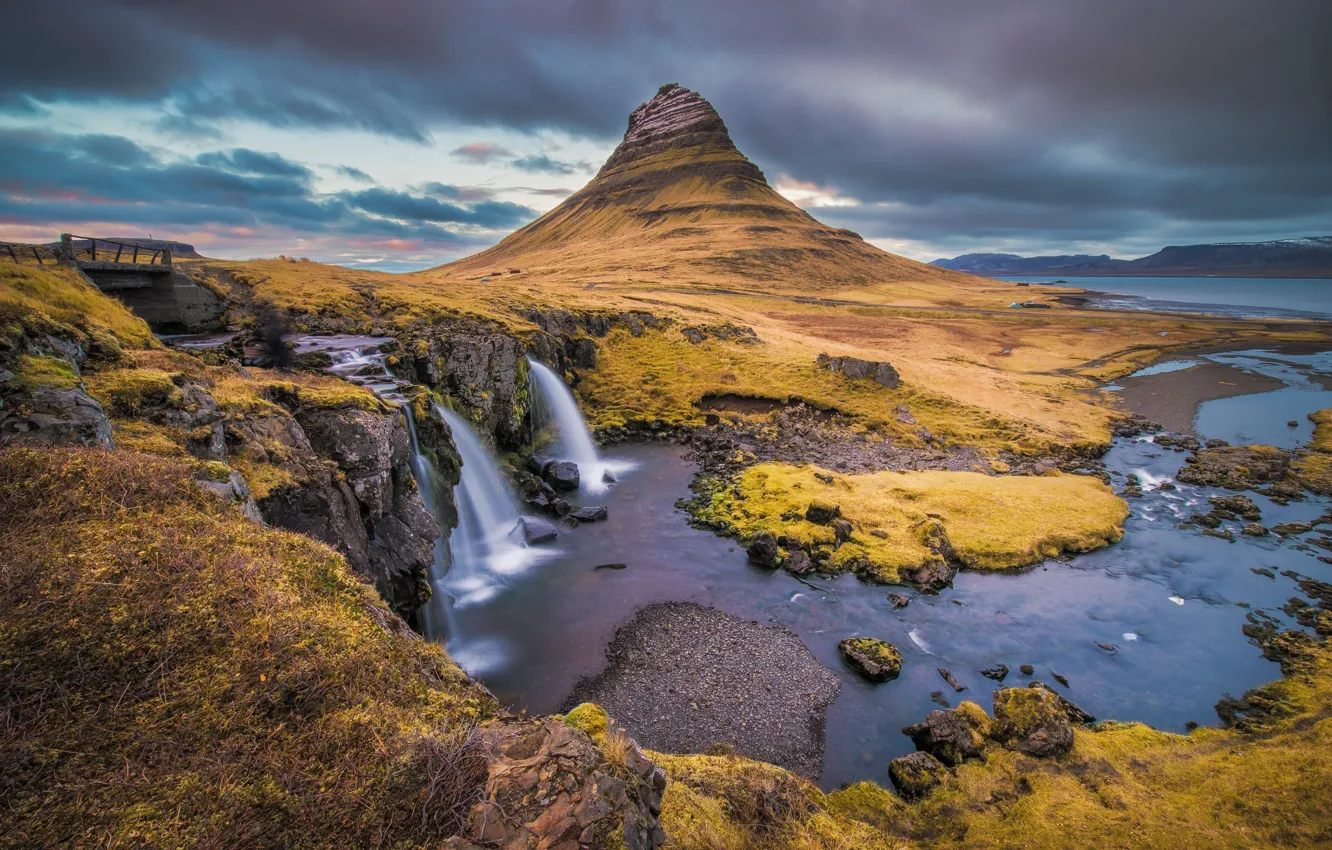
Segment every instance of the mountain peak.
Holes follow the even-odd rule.
[[[727,159],[742,164],[743,176],[765,181],[761,171],[741,155],[730,137],[724,122],[713,106],[699,94],[676,83],[669,83],[662,86],[652,98],[638,106],[630,115],[626,132],[620,144],[602,167],[600,176],[608,175],[659,159],[661,155],[686,150],[712,160]]]

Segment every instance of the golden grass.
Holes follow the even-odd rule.
[[[0,264],[0,325],[8,336],[15,337],[25,329],[31,332],[63,334],[98,341],[106,348],[113,342],[131,348],[153,347],[157,343],[147,325],[116,300],[104,295],[74,270],[63,267],[42,267]]]
[[[0,741],[0,785],[9,842],[22,847],[139,846],[432,847],[459,824],[436,822],[436,804],[425,799],[425,771],[435,752],[496,709],[490,695],[471,684],[439,647],[413,636],[331,548],[302,536],[265,529],[192,484],[190,466],[143,455],[48,447],[0,451],[0,595],[0,655],[10,673],[0,685],[5,722]]]
[[[16,384],[19,389],[28,392],[42,388],[51,388],[61,390],[69,389],[79,386],[81,382],[80,377],[65,359],[49,356],[24,355],[17,357],[15,373]]]
[[[735,487],[718,493],[699,513],[701,519],[728,527],[745,539],[764,532],[829,552],[833,569],[862,569],[856,562],[868,562],[868,572],[883,581],[898,582],[901,572],[929,562],[934,556],[928,540],[935,519],[941,524],[960,563],[971,569],[1003,569],[1023,566],[1064,553],[1091,550],[1119,540],[1128,506],[1096,478],[1056,473],[1042,476],[994,476],[970,472],[884,472],[862,475],[836,475],[831,485],[815,476],[826,473],[816,467],[766,463],[745,469]],[[833,553],[833,527],[810,522],[803,517],[812,502],[836,505],[854,529],[851,541]]]

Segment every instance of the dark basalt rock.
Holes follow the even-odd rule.
[[[578,489],[580,482],[580,473],[576,464],[569,461],[556,461],[545,464],[542,474],[544,480],[557,491],[572,491]]]
[[[1266,527],[1256,522],[1250,522],[1244,526],[1241,532],[1244,536],[1259,537],[1266,536],[1269,532]]]
[[[1227,519],[1243,519],[1251,521],[1255,521],[1261,518],[1261,514],[1257,505],[1248,496],[1238,495],[1230,495],[1226,496],[1212,497],[1208,500],[1212,507],[1212,513]]]
[[[1195,454],[1189,457],[1177,475],[1178,481],[1198,485],[1223,487],[1232,490],[1250,489],[1260,484],[1279,481],[1286,476],[1290,463],[1290,454],[1279,449],[1263,446],[1229,446],[1196,450]]]
[[[805,519],[813,524],[827,525],[840,516],[840,510],[837,505],[816,501],[810,504],[805,513]]]
[[[603,521],[608,518],[608,511],[606,507],[602,506],[584,506],[573,509],[569,514],[570,518],[583,522],[590,522]]]
[[[899,675],[901,667],[901,658],[897,649],[891,644],[877,639],[860,637],[843,639],[837,646],[843,657],[849,665],[868,680],[876,682],[884,682],[894,679]]]
[[[954,692],[960,692],[966,690],[966,686],[959,684],[953,676],[950,671],[944,668],[937,668],[937,671],[947,684],[952,688]]]
[[[558,531],[554,525],[547,521],[538,517],[524,516],[519,518],[518,522],[512,534],[527,545],[537,545],[555,540],[558,535]]]
[[[891,761],[889,767],[889,777],[894,787],[903,798],[909,800],[918,800],[926,796],[941,784],[947,770],[937,759],[925,752],[918,751]]]
[[[783,560],[782,551],[776,540],[771,534],[761,533],[755,537],[746,551],[750,562],[769,569],[777,569]]]
[[[906,608],[910,601],[909,597],[899,594],[893,593],[889,593],[886,597],[889,602],[892,609]]]
[[[815,571],[815,566],[807,554],[799,548],[789,549],[783,566],[790,574],[801,576],[809,574]]]
[[[984,669],[980,671],[982,675],[999,682],[1003,681],[1009,673],[1009,669],[1006,665],[1000,664],[993,667]]]
[[[1034,667],[1029,664],[1020,665],[1019,669],[1022,675],[1031,676],[1034,672]]]

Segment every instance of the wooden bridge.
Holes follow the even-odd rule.
[[[117,297],[158,331],[169,332],[210,329],[217,324],[225,308],[225,302],[186,274],[179,273],[174,266],[170,245],[154,248],[133,242],[96,237],[61,234],[60,242],[46,245],[0,242],[0,261],[9,260],[19,264],[58,265],[75,268],[99,289]]]

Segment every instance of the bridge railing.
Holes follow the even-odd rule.
[[[62,234],[62,246],[70,260],[154,265],[159,264],[167,265],[171,263],[170,252],[164,249],[154,249],[136,244],[103,238]]]
[[[39,265],[54,264],[58,263],[58,252],[49,245],[0,241],[0,260],[9,261],[19,264],[35,264]]]

